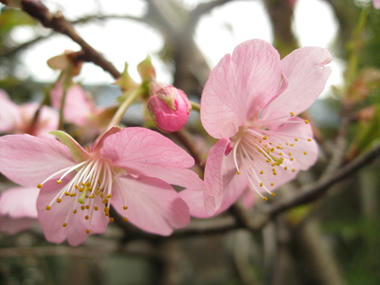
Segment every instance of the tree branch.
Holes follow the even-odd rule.
[[[269,209],[268,213],[271,218],[281,213],[297,206],[305,204],[315,200],[321,197],[329,188],[329,187],[342,180],[346,178],[353,173],[376,159],[380,154],[380,144],[371,150],[364,154],[360,156],[339,170],[333,175],[322,179],[314,184],[307,186],[303,189],[302,189],[301,193],[289,200],[280,202],[275,204]]]
[[[40,22],[44,27],[50,28],[59,33],[66,35],[72,39],[72,40],[80,45],[84,53],[84,59],[97,65],[101,67],[106,71],[110,73],[114,78],[118,78],[120,75],[120,73],[115,67],[112,63],[107,60],[97,51],[82,38],[75,30],[71,23],[66,20],[63,15],[59,12],[54,14],[49,11],[46,6],[44,6],[42,2],[38,0],[21,0],[21,4],[22,10]],[[0,0],[1,3],[7,4],[7,0]]]

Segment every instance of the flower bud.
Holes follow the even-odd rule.
[[[181,90],[169,85],[158,85],[153,88],[153,94],[148,101],[148,107],[156,123],[158,128],[164,131],[170,132],[174,132],[180,130],[186,123],[191,109],[191,105],[188,99],[186,94]]]

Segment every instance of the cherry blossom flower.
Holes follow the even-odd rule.
[[[25,135],[8,135],[0,138],[0,171],[11,180],[23,186],[37,185],[41,190],[37,201],[38,217],[47,241],[59,243],[66,239],[72,245],[77,245],[83,242],[90,233],[103,233],[109,221],[114,220],[109,215],[110,205],[126,220],[147,232],[163,235],[171,235],[173,228],[185,227],[189,220],[189,211],[187,206],[170,184],[181,185],[182,178],[193,175],[192,171],[185,169],[193,166],[194,159],[171,141],[158,133],[144,128],[134,127],[121,129],[114,127],[109,130],[96,141],[93,146],[85,149],[67,134],[61,131],[52,132],[60,141],[48,138],[42,138]]]
[[[49,131],[55,130],[58,125],[58,113],[52,108],[45,106],[42,108],[37,121],[35,125],[32,128],[32,121],[36,111],[37,111],[39,104],[37,103],[29,103],[18,106],[12,102],[4,91],[0,90],[0,132],[5,133],[27,133],[38,136],[47,135]]]
[[[75,124],[79,126],[84,126],[88,124],[92,116],[95,116],[103,110],[101,108],[97,108],[91,97],[86,94],[82,87],[78,84],[73,84],[67,91],[65,101],[65,105],[63,114],[66,121]],[[58,81],[54,88],[50,92],[52,104],[56,109],[60,109],[61,102],[63,94],[63,89],[62,82]]]
[[[318,149],[313,137],[311,128],[307,120],[303,120],[297,116],[311,105],[321,93],[330,74],[330,68],[325,65],[331,61],[331,55],[325,48],[309,47],[297,49],[281,60],[277,51],[269,44],[260,40],[249,40],[236,47],[232,55],[228,54],[222,58],[218,64],[211,72],[201,97],[201,120],[204,127],[211,136],[219,140],[210,150],[205,170],[204,206],[210,216],[222,208],[232,204],[243,192],[248,187],[264,200],[270,195],[274,196],[273,189],[294,178],[300,170],[305,170],[315,163]],[[184,199],[190,204],[194,201]]]
[[[157,84],[153,89],[152,95],[148,101],[148,108],[153,116],[158,128],[164,131],[169,132],[174,132],[180,130],[186,123],[190,114],[191,106],[186,94],[181,90],[169,85]]]
[[[6,190],[1,194],[0,199],[0,231],[10,234],[14,234],[24,230],[28,229],[34,225],[37,221],[37,199],[39,191],[37,188],[25,188],[17,187]]]

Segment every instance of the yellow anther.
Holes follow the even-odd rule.
[[[62,182],[63,181],[59,179],[55,181],[57,182],[55,183],[61,184]]]
[[[236,174],[239,175],[242,173],[239,171],[237,171]]]
[[[85,205],[85,208],[88,209],[91,207],[89,205]]]
[[[288,167],[286,166],[285,165],[284,170],[288,170]]]
[[[82,205],[81,208],[81,210],[85,210],[85,206]]]
[[[74,211],[73,209],[73,214],[76,214],[77,213],[77,209],[75,209]]]
[[[287,154],[290,156],[292,156],[292,153],[290,152]]]
[[[272,152],[276,149],[273,148],[271,148],[270,151]]]
[[[308,137],[307,141],[310,142],[313,140],[309,138]]]
[[[262,169],[259,173],[262,175],[263,174],[264,174],[263,170]]]
[[[57,203],[61,203],[62,199],[61,198],[57,198],[56,202],[57,200]]]
[[[94,196],[96,195],[92,194],[88,197],[92,199],[96,197]]]
[[[85,186],[85,183],[84,182],[80,182],[81,185],[84,186]]]
[[[89,216],[87,214],[85,217],[86,220],[89,220]]]
[[[279,149],[283,149],[283,147],[279,145],[275,148]]]
[[[68,192],[65,192],[66,197],[67,196],[71,196],[72,195]]]
[[[79,189],[79,185],[75,184],[74,187],[74,188]]]
[[[123,206],[123,209],[126,210],[129,208],[127,206]]]
[[[48,205],[47,207],[46,205],[46,210],[50,210],[51,208],[52,207]]]
[[[86,233],[89,234],[90,234],[91,231],[88,229],[86,229]]]
[[[69,196],[74,197],[76,196],[76,193],[73,193]]]
[[[260,182],[259,186],[260,184],[260,187],[263,187],[263,182]]]
[[[288,144],[292,147],[295,145],[293,144]]]
[[[96,206],[94,206],[94,210],[97,211],[98,209],[98,207]]]
[[[105,197],[109,198],[112,198],[112,194],[109,194]]]
[[[293,116],[291,117],[295,116],[295,113],[294,112],[290,112],[290,116]]]
[[[309,121],[308,120],[304,120],[305,124],[309,124]]]
[[[269,186],[272,186],[273,188],[274,184],[273,182],[269,184],[271,185]]]
[[[264,197],[261,198],[265,201],[269,200],[268,199],[268,198],[264,196]]]
[[[269,139],[267,138],[269,137],[265,135],[263,138],[265,140]]]
[[[271,193],[271,196],[274,197],[277,195],[275,193]]]
[[[104,211],[109,211],[109,208],[108,207],[104,207]]]
[[[300,140],[298,138],[294,138],[294,141],[298,142]]]
[[[82,188],[81,186],[78,190],[80,191],[78,192],[83,192],[84,190],[83,186]]]
[[[105,212],[105,216],[109,217],[107,216],[109,216],[109,212]]]
[[[304,155],[307,155],[307,152],[303,152]]]
[[[259,143],[262,143],[262,140],[259,140]]]
[[[110,221],[111,223],[114,222],[114,218],[112,217],[110,217],[109,219],[109,223]]]
[[[103,198],[104,196],[104,194],[102,193],[100,193],[100,197]]]
[[[63,227],[67,227],[67,223],[63,223],[62,225]]]
[[[88,182],[87,181],[86,186],[91,186],[91,184],[92,183]]]
[[[109,200],[106,198],[102,201],[104,204],[108,203]]]
[[[126,217],[124,217],[123,220],[124,222],[128,222],[128,218]]]
[[[290,161],[293,161],[295,159],[292,157],[291,156]]]
[[[296,172],[296,169],[294,168],[293,167],[292,172]]]
[[[39,184],[38,183],[37,188],[41,189],[43,186],[43,184]]]
[[[272,145],[272,142],[269,142],[269,145]]]
[[[272,161],[269,159],[266,160],[267,164],[268,163]]]

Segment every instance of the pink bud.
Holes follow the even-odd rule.
[[[186,94],[181,90],[169,85],[158,85],[153,88],[153,94],[148,101],[148,107],[151,113],[154,118],[158,128],[164,131],[170,132],[174,132],[180,130],[186,123],[191,109],[191,105],[188,99]]]

